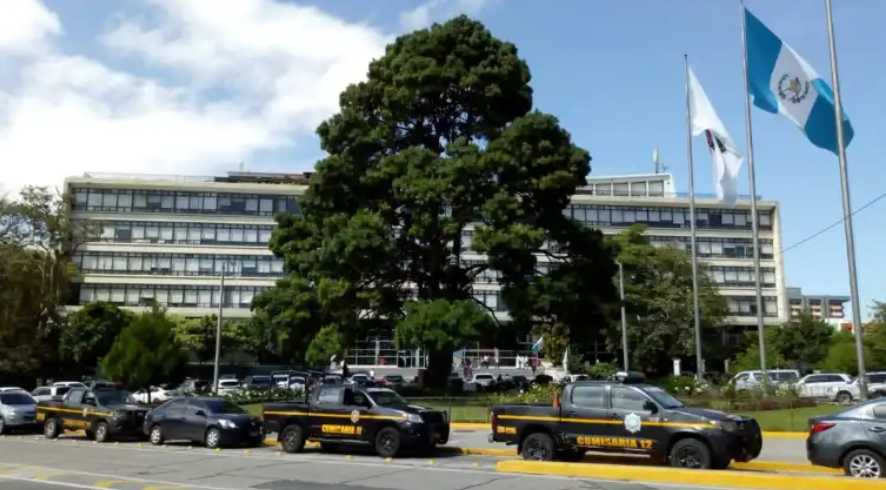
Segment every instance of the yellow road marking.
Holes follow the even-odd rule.
[[[8,474],[15,473],[19,471],[27,469],[29,467],[23,466],[12,466],[14,467],[4,468],[0,469],[0,474]]]
[[[47,473],[39,474],[33,477],[32,480],[37,481],[45,481],[49,480],[54,477],[59,476],[70,474],[65,472],[53,472],[51,473]]]
[[[161,485],[159,486],[148,486],[141,489],[144,490],[173,490],[178,489],[187,488],[186,486],[178,485]]]
[[[100,480],[94,485],[98,488],[106,488],[104,489],[111,488],[114,484],[123,483],[137,483],[132,480]]]

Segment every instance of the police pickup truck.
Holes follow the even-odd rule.
[[[311,392],[307,403],[291,402],[264,404],[262,416],[266,433],[276,432],[284,452],[295,453],[302,451],[307,441],[319,442],[322,449],[332,451],[343,445],[361,445],[373,447],[381,457],[395,457],[404,449],[427,451],[448,441],[450,430],[448,413],[411,405],[397,393],[389,389],[336,385],[322,385]]]
[[[142,426],[149,407],[140,404],[132,398],[128,391],[111,388],[90,389],[77,387],[68,391],[62,399],[38,402],[36,418],[38,424],[42,424],[45,437],[49,439],[56,439],[63,430],[84,430],[88,438],[100,443],[108,441],[115,437],[143,437]]]
[[[656,463],[686,468],[725,469],[733,460],[743,462],[757,458],[762,448],[762,433],[756,420],[712,410],[689,408],[660,388],[644,384],[629,384],[612,381],[582,381],[564,385],[552,406],[517,404],[493,406],[490,441],[518,446],[518,452],[527,460],[549,461],[556,460],[579,462],[588,451],[624,454],[647,455]]]

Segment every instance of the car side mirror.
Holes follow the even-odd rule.
[[[195,414],[196,416],[201,417],[206,417],[206,412],[203,410],[197,410]]]
[[[86,399],[82,402],[86,405],[94,406],[96,405],[96,401],[93,399]]]
[[[658,407],[654,402],[650,401],[647,400],[644,404],[644,410],[650,412],[651,414],[655,414],[659,412]]]

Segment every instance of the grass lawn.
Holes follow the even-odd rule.
[[[820,405],[820,406],[791,409],[762,411],[740,412],[739,415],[756,418],[763,431],[796,431],[805,432],[808,428],[808,419],[811,417],[831,414],[843,408],[835,405]],[[422,403],[422,405],[442,410],[451,410],[452,422],[488,422],[489,407],[480,405],[474,406],[461,406],[438,403]],[[261,404],[244,405],[244,408],[257,417],[261,415]]]

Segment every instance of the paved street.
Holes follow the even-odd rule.
[[[401,459],[386,461],[374,456],[353,456],[310,452],[299,455],[288,455],[271,448],[245,450],[224,450],[219,452],[184,446],[156,448],[144,443],[141,448],[135,443],[96,444],[77,438],[48,441],[39,436],[0,438],[0,490],[49,490],[49,485],[85,489],[148,490],[222,490],[245,489],[274,490],[389,490],[572,490],[624,490],[687,489],[700,487],[681,485],[640,485],[609,481],[573,479],[557,477],[523,476],[494,472],[495,458],[442,456],[431,459]]]
[[[806,455],[805,439],[775,438],[765,438],[763,448],[759,460],[804,463],[808,462]],[[501,444],[492,444],[487,441],[488,430],[454,430],[450,440],[449,445],[467,448],[490,448],[505,449],[514,447]]]

